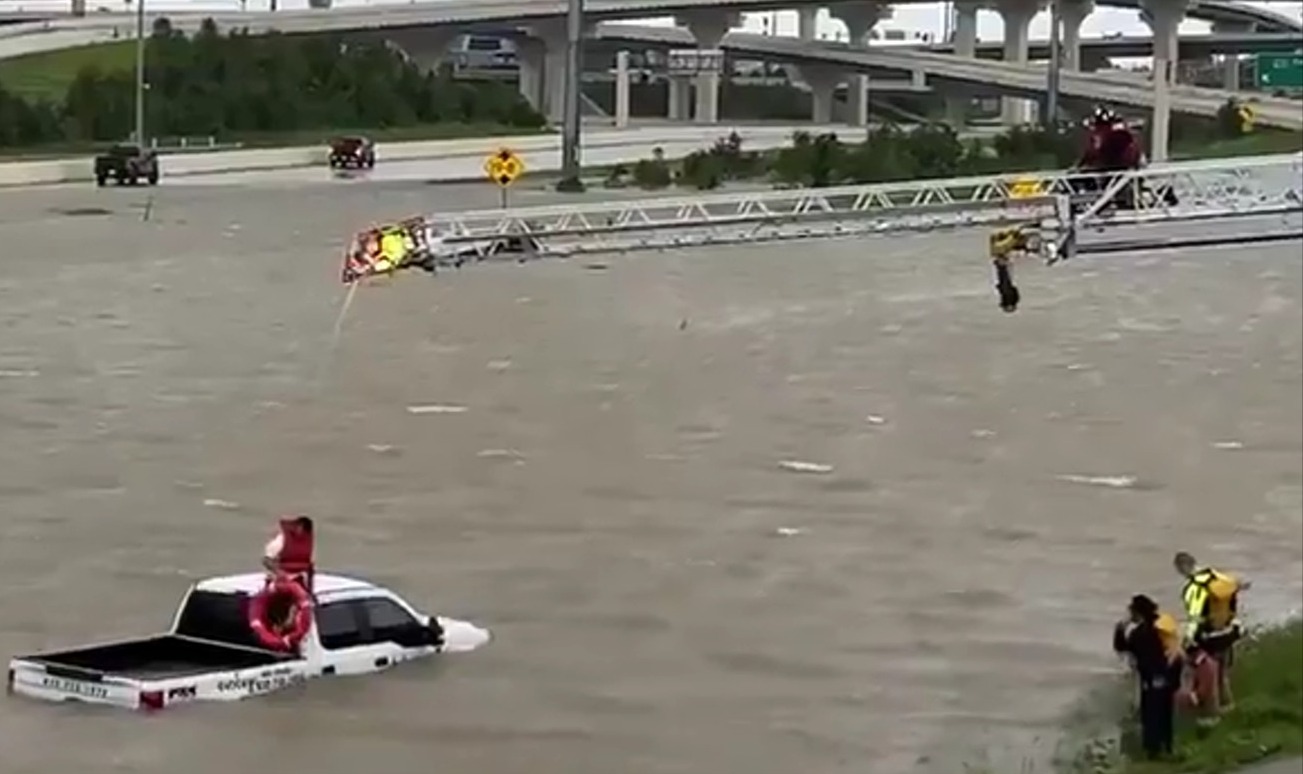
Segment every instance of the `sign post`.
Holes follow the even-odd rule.
[[[499,187],[501,196],[500,206],[505,210],[508,206],[508,189],[525,170],[525,166],[522,160],[511,150],[507,148],[501,148],[486,158],[484,165],[484,170],[488,178]]]

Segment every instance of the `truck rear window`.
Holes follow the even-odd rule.
[[[195,590],[189,595],[179,618],[176,631],[179,635],[252,648],[262,647],[250,629],[247,617],[249,598],[244,595]]]

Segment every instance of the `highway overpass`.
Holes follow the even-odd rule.
[[[741,33],[729,33],[721,46],[742,56],[805,65],[810,69],[835,67],[842,72],[895,71],[907,74],[923,73],[931,83],[1034,97],[1045,92],[1045,70],[1034,66],[965,58],[933,52],[907,51],[897,47],[852,48],[847,45]],[[1154,95],[1148,84],[1125,76],[1064,71],[1060,89],[1065,97],[1145,108],[1153,107]],[[63,21],[45,33],[14,35],[9,29],[0,38],[0,57],[93,42],[112,32],[111,19],[90,18]],[[538,2],[491,0],[450,0],[432,14],[440,20],[475,22],[517,19],[520,12],[557,14],[564,8],[564,0],[542,0]],[[345,19],[355,19],[358,15],[343,9],[329,12],[268,14],[254,13],[212,17],[220,25],[243,26],[255,31],[274,28],[286,32],[315,32],[322,26],[345,31]],[[1211,116],[1235,93],[1177,85],[1172,88],[1172,108],[1180,112]],[[654,45],[691,41],[687,30],[665,27],[602,25],[600,35],[613,34],[630,43]],[[1298,102],[1264,98],[1257,103],[1260,122],[1289,129],[1303,129],[1303,111]],[[365,29],[410,27],[413,23],[430,24],[431,9],[414,6],[389,7],[360,26]],[[617,8],[619,13],[634,13],[628,6],[637,6],[641,15],[662,2],[706,6],[707,0],[588,0],[596,8]],[[179,29],[197,29],[205,15],[169,16]]]
[[[999,91],[1011,95],[1037,97],[1045,92],[1046,76],[1044,68],[999,61],[969,59],[943,54],[885,48],[853,48],[844,44],[807,42],[786,38],[758,35],[731,34],[723,47],[744,56],[847,71],[883,70],[905,73],[924,72],[930,83],[947,82],[963,88]],[[1065,72],[1061,74],[1060,91],[1065,97],[1142,108],[1154,108],[1154,93],[1149,83],[1121,74]],[[1171,88],[1172,109],[1180,112],[1213,117],[1230,98],[1245,96],[1235,92],[1173,84]],[[1289,99],[1262,98],[1254,100],[1259,123],[1294,130],[1303,130],[1303,104]]]
[[[226,13],[165,11],[159,13],[173,19],[212,17],[221,26],[246,26],[253,30],[274,28],[287,32],[327,31],[460,24],[475,24],[525,21],[564,16],[567,0],[443,0],[439,2],[419,2],[294,11]],[[829,5],[828,0],[624,0],[585,0],[585,14],[593,21],[676,16],[691,11],[726,11],[757,12]],[[1250,25],[1260,32],[1303,32],[1303,23],[1270,10],[1227,0],[1194,0],[1187,10],[1188,17],[1226,24]],[[38,29],[47,24],[58,29],[120,27],[133,21],[131,12],[117,13],[93,13],[83,17],[45,15],[18,26]],[[1101,0],[1098,5],[1139,9],[1139,0]]]
[[[1291,52],[1303,47],[1303,41],[1297,33],[1221,33],[1184,35],[1180,37],[1180,52],[1183,57],[1197,58],[1215,54],[1234,54],[1270,51]],[[591,37],[598,40],[651,48],[689,48],[695,45],[694,37],[687,28],[619,23],[599,24]],[[1147,57],[1153,54],[1153,36],[1081,39],[1081,50],[1107,57]],[[954,45],[947,43],[902,43],[870,46],[874,50],[899,51],[926,51],[934,53],[949,54],[954,52]],[[976,46],[977,57],[988,59],[1001,59],[1004,55],[1003,42],[982,42]],[[1049,42],[1044,40],[1029,41],[1029,51],[1032,59],[1049,60]],[[738,35],[747,36],[744,32],[731,32],[723,38],[726,42]]]
[[[445,0],[439,2],[286,12],[165,14],[177,29],[193,32],[208,17],[222,28],[242,28],[254,33],[274,29],[285,33],[380,32],[408,50],[415,44],[442,51],[455,36],[479,28],[516,27],[528,32],[534,54],[522,55],[521,90],[555,120],[563,91],[564,17],[568,0]],[[783,61],[802,66],[803,77],[818,95],[829,94],[844,74],[885,70],[925,76],[932,84],[1035,97],[1045,90],[1044,70],[1028,64],[998,62],[884,46],[867,48],[737,33],[728,36],[722,47],[747,57]],[[800,0],[585,0],[590,22],[674,15],[691,28],[691,33],[671,28],[644,28],[644,33],[622,32],[632,41],[656,42],[659,35],[676,36],[686,44],[713,48],[728,32],[732,12],[790,8]],[[0,58],[129,36],[135,19],[129,14],[103,13],[83,18],[66,18],[0,28]],[[1079,73],[1068,69],[1060,83],[1064,97],[1150,108],[1156,98],[1147,82],[1115,75]],[[1192,11],[1225,22],[1232,16],[1278,31],[1299,25],[1279,15],[1224,0],[1202,0],[1192,4]],[[1175,86],[1170,90],[1172,110],[1212,116],[1235,92]],[[1303,112],[1295,101],[1264,99],[1259,102],[1259,121],[1292,129],[1303,128]],[[717,78],[705,73],[698,82],[698,114],[709,124],[717,114]],[[1223,45],[1248,39],[1221,32]],[[1134,6],[1138,0],[1105,0],[1111,4]],[[1163,118],[1155,124],[1166,126],[1166,111],[1159,111]],[[1270,45],[1281,43],[1273,34]]]

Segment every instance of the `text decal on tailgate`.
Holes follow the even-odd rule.
[[[75,695],[84,696],[90,698],[104,699],[108,697],[108,689],[98,684],[47,676],[43,678],[42,684],[45,688]]]

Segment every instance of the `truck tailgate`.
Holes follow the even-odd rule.
[[[140,686],[136,681],[102,674],[94,671],[35,662],[24,659],[14,659],[9,663],[8,678],[8,691],[19,694],[49,701],[73,701],[135,709],[139,706]]]

